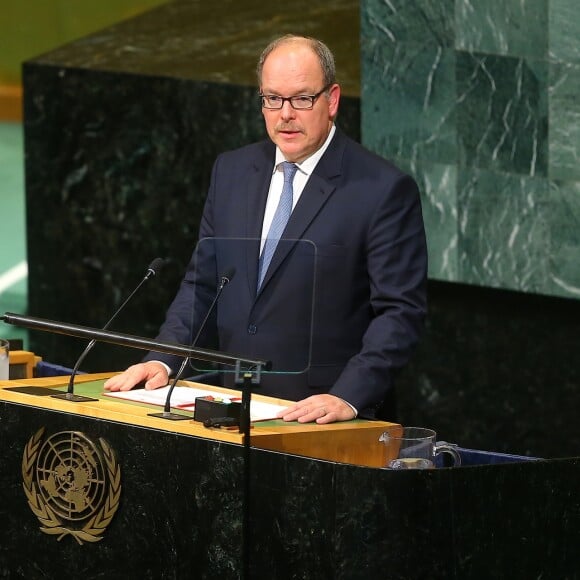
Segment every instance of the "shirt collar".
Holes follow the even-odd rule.
[[[300,163],[296,164],[301,172],[309,176],[313,171],[328,147],[336,131],[336,126],[333,124],[328,136],[322,146],[314,153],[309,157]],[[278,147],[276,147],[275,162],[273,173],[279,167],[280,163],[284,162],[285,160],[284,156]]]

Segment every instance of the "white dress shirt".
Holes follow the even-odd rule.
[[[266,204],[262,229],[260,253],[261,253],[280,199],[283,187],[284,179],[282,164],[285,160],[284,156],[277,146],[276,151],[275,161]],[[293,209],[294,209],[300,197],[309,178],[331,141],[336,129],[333,125],[322,147],[302,162],[296,164],[298,168],[293,181]]]

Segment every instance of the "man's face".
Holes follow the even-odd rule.
[[[321,147],[328,135],[337,112],[341,89],[335,84],[328,89],[328,97],[325,92],[317,98],[311,110],[295,110],[287,100],[281,109],[277,110],[262,108],[267,131],[271,139],[280,149],[288,161],[301,162]],[[305,43],[293,42],[280,46],[268,55],[262,69],[261,88],[262,94],[286,97],[301,95],[314,95],[324,88],[323,74],[316,54]]]

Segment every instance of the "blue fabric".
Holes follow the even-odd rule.
[[[461,458],[461,467],[483,465],[490,465],[542,460],[542,458],[494,452],[479,450],[463,448],[455,446],[456,451],[458,452]],[[435,458],[435,467],[450,467],[448,454],[442,453]]]
[[[277,245],[291,215],[293,202],[293,180],[297,170],[297,165],[289,162],[283,162],[282,164],[284,175],[284,183],[279,202],[268,233],[260,259],[259,269],[258,288],[259,290]]]
[[[462,461],[462,466],[477,465],[487,465],[508,463],[539,460],[541,458],[509,454],[462,448],[458,448]]]
[[[56,364],[55,364],[44,361],[40,361],[35,368],[35,376],[39,378],[56,376],[71,375],[73,369]],[[85,374],[82,372],[78,372],[78,374]]]

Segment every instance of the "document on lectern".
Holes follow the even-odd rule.
[[[191,411],[195,410],[195,399],[199,397],[211,397],[226,403],[237,402],[241,401],[241,398],[234,397],[211,390],[190,387],[176,386],[173,391],[171,399],[173,408]],[[164,406],[170,386],[151,390],[141,389],[136,389],[128,391],[112,392],[104,392],[103,395],[109,397],[127,400],[135,402]],[[250,421],[257,421],[271,420],[277,418],[277,413],[287,407],[284,406],[252,400],[250,407]]]

